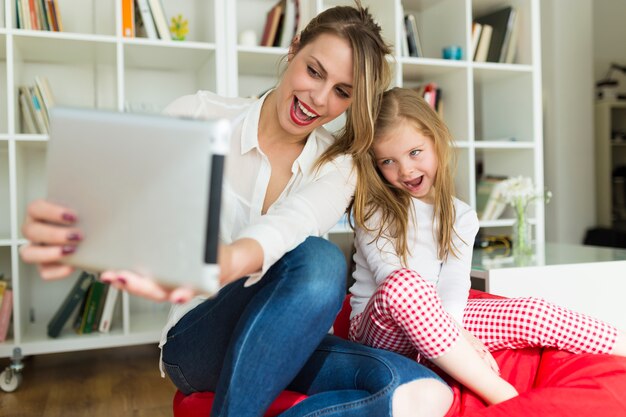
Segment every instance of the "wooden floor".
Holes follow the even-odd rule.
[[[23,382],[13,394],[0,391],[0,417],[116,417],[120,416],[145,417],[172,417],[172,404],[175,388],[167,378],[161,378],[158,368],[159,349],[154,345],[138,346],[58,354],[38,355],[24,359]],[[8,359],[3,359],[0,363],[3,369],[8,363]]]

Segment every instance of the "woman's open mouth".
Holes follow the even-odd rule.
[[[301,126],[305,126],[311,123],[319,117],[315,112],[303,103],[299,101],[297,97],[294,96],[293,101],[291,108],[290,114],[293,121],[297,124]]]

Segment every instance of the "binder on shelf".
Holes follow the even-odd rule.
[[[133,0],[121,0],[122,26],[122,36],[124,37],[131,38],[135,37],[135,18],[134,13],[135,13]]]
[[[476,22],[485,25],[491,25],[492,31],[490,45],[486,60],[488,62],[505,62],[508,46],[507,44],[510,40],[512,30],[516,19],[517,9],[511,6],[507,6],[475,19]]]
[[[94,275],[86,272],[82,272],[72,288],[48,324],[47,329],[47,335],[53,338],[58,337],[62,329],[72,314],[80,304],[92,283],[96,280]]]

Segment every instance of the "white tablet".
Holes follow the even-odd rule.
[[[49,200],[73,209],[78,213],[78,225],[85,237],[75,253],[64,258],[67,263],[86,270],[99,271],[111,269],[130,270],[149,276],[162,283],[174,286],[189,285],[209,293],[215,293],[219,290],[217,256],[222,180],[225,156],[229,149],[230,123],[226,120],[190,120],[157,115],[133,114],[99,110],[54,107],[50,113],[50,138],[47,157],[47,188]]]

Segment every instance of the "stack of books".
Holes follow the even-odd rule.
[[[473,59],[477,62],[488,62],[513,63],[515,59],[517,50],[517,41],[519,34],[519,13],[517,8],[511,6],[507,6],[475,19],[472,24],[472,37]]]
[[[150,39],[173,40],[169,29],[168,20],[161,0],[121,0],[122,22],[122,36],[130,38],[139,37],[144,37]]]
[[[57,0],[16,0],[16,17],[18,29],[36,30],[59,31],[63,31],[63,27],[58,2]]]
[[[83,334],[98,332],[104,333],[109,332],[119,291],[114,287],[98,280],[94,274],[82,272],[72,288],[48,324],[47,335],[53,338],[58,337],[67,323],[72,322],[72,326],[76,333]]]
[[[38,76],[35,79],[35,84],[31,86],[26,85],[18,86],[18,96],[21,118],[21,132],[28,134],[47,134],[49,131],[49,109],[55,105],[55,100],[47,78]]]
[[[261,39],[260,46],[289,48],[294,37],[302,28],[302,24],[301,20],[302,14],[300,10],[302,0],[279,0],[267,13],[263,33]]]

